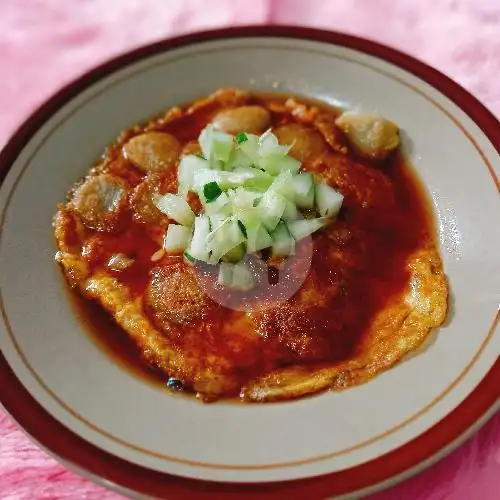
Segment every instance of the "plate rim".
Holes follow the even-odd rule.
[[[313,478],[266,483],[226,483],[192,479],[154,471],[119,458],[91,444],[62,425],[44,409],[24,387],[0,351],[0,375],[7,383],[0,385],[0,401],[12,418],[39,444],[54,455],[88,472],[91,478],[102,478],[106,486],[114,485],[147,494],[172,495],[176,498],[199,498],[201,494],[216,498],[245,498],[257,494],[263,498],[281,498],[285,496],[308,495],[319,496],[348,494],[417,472],[420,464],[446,449],[448,453],[466,439],[468,430],[489,412],[494,413],[499,407],[500,388],[495,383],[500,374],[499,358],[484,378],[462,403],[434,426],[408,443],[382,456],[351,468]],[[274,37],[313,41],[350,48],[386,61],[415,75],[446,96],[474,121],[500,154],[500,124],[494,115],[472,95],[448,77],[420,61],[397,50],[370,40],[338,32],[293,26],[243,26],[197,32],[166,39],[124,53],[88,71],[65,86],[32,113],[11,137],[0,154],[0,183],[2,183],[19,153],[44,123],[64,105],[88,87],[114,72],[143,59],[176,48],[220,39]],[[488,167],[499,192],[500,183],[492,167]],[[492,329],[498,326],[500,316],[498,312]]]

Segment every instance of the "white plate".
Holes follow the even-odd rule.
[[[71,451],[57,448],[52,439],[22,421],[37,404],[69,431],[95,447],[143,469],[213,481],[249,483],[298,479],[344,471],[378,459],[424,434],[469,398],[494,366],[497,376],[500,334],[496,328],[499,296],[500,205],[495,177],[500,169],[498,122],[467,93],[441,75],[406,56],[363,40],[309,30],[254,28],[195,35],[154,45],[108,63],[63,91],[27,123],[2,153],[2,167],[9,170],[1,189],[0,287],[3,321],[0,325],[3,370],[32,396],[23,403],[14,401],[12,389],[0,388],[1,401],[35,438],[70,462],[82,466],[83,462]],[[431,195],[438,220],[440,246],[453,297],[448,320],[431,347],[360,387],[288,403],[263,405],[201,404],[193,399],[172,397],[121,368],[85,334],[69,306],[60,271],[55,265],[51,219],[58,201],[121,130],[165,108],[205,95],[222,85],[300,94],[335,104],[375,111],[399,124],[403,130],[403,147]],[[431,456],[470,427],[472,421],[461,420],[452,439],[431,448]],[[488,401],[474,419],[485,413],[498,396],[498,388],[488,388]],[[378,477],[350,489],[358,489],[382,480]],[[103,465],[95,474],[113,476]],[[416,458],[407,466],[414,466],[423,459]],[[19,391],[19,400],[30,397]]]

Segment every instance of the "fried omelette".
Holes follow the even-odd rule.
[[[253,94],[237,89],[223,89],[184,108],[177,108],[122,133],[88,174],[71,188],[65,203],[60,204],[53,223],[57,249],[56,257],[70,286],[85,298],[99,304],[123,330],[123,341],[132,340],[144,363],[181,382],[184,389],[195,393],[205,402],[239,395],[243,401],[262,402],[291,399],[329,389],[339,390],[365,382],[398,362],[424,342],[432,329],[442,324],[446,317],[448,288],[426,203],[419,186],[397,150],[399,142],[397,126],[383,119],[339,112],[313,103],[280,96]],[[205,288],[210,286],[182,256],[168,254],[162,248],[165,232],[172,222],[153,202],[155,196],[178,192],[177,167],[182,156],[201,152],[197,138],[208,122],[227,133],[261,133],[270,128],[282,144],[292,144],[291,155],[302,162],[302,169],[327,182],[345,197],[336,221],[314,234],[311,266],[301,287],[292,297],[247,312],[229,308],[215,301]],[[190,192],[187,200],[195,215],[203,209],[197,196]]]

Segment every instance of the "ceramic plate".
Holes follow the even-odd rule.
[[[33,115],[12,138],[2,154],[0,270],[1,309],[0,344],[1,401],[13,417],[39,444],[70,466],[107,484],[158,497],[229,498],[258,494],[259,498],[297,496],[323,497],[371,491],[422,468],[454,446],[495,411],[498,395],[500,336],[498,325],[500,231],[498,186],[500,130],[497,120],[472,96],[438,72],[394,50],[350,36],[297,28],[240,28],[186,36],[154,44],[108,62],[62,90]],[[222,86],[292,93],[317,98],[329,103],[377,112],[399,124],[403,130],[403,149],[415,167],[432,200],[438,223],[440,246],[451,289],[450,318],[436,336],[431,347],[362,386],[292,402],[265,405],[201,404],[194,399],[174,397],[123,369],[87,336],[70,307],[59,268],[55,264],[51,220],[57,203],[119,131],[165,108],[200,97]]]

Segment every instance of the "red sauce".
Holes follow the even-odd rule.
[[[296,328],[298,335],[287,342],[286,320],[276,318],[276,314],[265,315],[261,322],[260,332],[264,338],[258,346],[260,361],[250,369],[245,362],[247,351],[243,350],[242,369],[257,373],[265,367],[281,366],[299,361],[303,364],[346,359],[353,355],[374,315],[393,297],[402,291],[409,281],[404,262],[409,254],[433,240],[434,230],[428,201],[421,186],[412,170],[400,154],[395,154],[382,165],[374,166],[353,157],[352,159],[372,169],[378,169],[393,185],[392,193],[395,197],[395,203],[381,203],[367,210],[348,196],[336,223],[314,236],[314,249],[311,272],[311,287],[318,290],[336,290],[323,305],[314,308],[314,314],[298,315]],[[142,224],[131,222],[127,231],[119,236],[96,235],[95,248],[89,249],[92,265],[96,268],[103,266],[109,255],[115,252],[131,253],[136,260],[130,270],[114,274],[138,295],[143,295],[152,266],[151,257],[160,247],[152,241]],[[100,307],[73,294],[76,311],[94,339],[125,366],[141,376],[164,383],[167,375],[146,366],[131,341]],[[215,104],[206,108],[202,108],[171,122],[149,125],[148,129],[162,130],[174,134],[183,143],[197,139],[199,133],[220,107]],[[234,319],[238,313],[218,307],[213,315],[190,327],[193,335],[207,334],[209,328]],[[260,96],[255,102],[283,108],[284,99],[277,96]],[[273,125],[296,120],[290,113],[272,112]],[[362,177],[357,179],[359,189],[374,189],[371,181]],[[338,266],[328,257],[332,252],[332,248],[339,252]],[[182,259],[173,257],[162,261],[163,265],[179,263]],[[304,165],[307,170],[322,171],[323,165]],[[140,176],[128,175],[128,179],[132,184],[139,182]],[[120,149],[111,147],[109,155],[116,157]],[[302,346],[301,327],[307,342]]]

